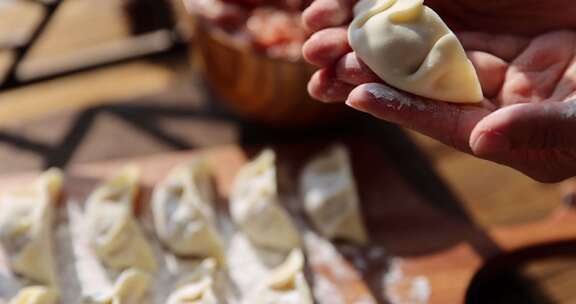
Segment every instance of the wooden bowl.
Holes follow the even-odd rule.
[[[242,118],[254,122],[282,126],[301,126],[334,120],[344,112],[344,106],[323,104],[312,99],[307,92],[307,83],[314,71],[313,67],[301,60],[293,62],[275,58],[271,58],[255,52],[248,42],[244,43],[234,38],[228,33],[211,24],[202,17],[187,10],[187,18],[192,32],[191,39],[191,58],[200,71],[212,91],[225,105],[229,109]]]

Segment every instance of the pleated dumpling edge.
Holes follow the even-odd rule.
[[[59,169],[50,169],[39,176],[34,183],[21,189],[2,193],[1,199],[2,211],[0,215],[0,241],[8,257],[10,267],[13,272],[21,276],[32,283],[54,288],[58,286],[56,271],[56,264],[53,249],[53,239],[52,230],[54,222],[54,210],[62,191],[63,175]]]
[[[407,92],[436,100],[457,103],[478,103],[484,99],[480,83],[474,67],[458,39],[436,12],[424,5],[423,0],[362,0],[355,6],[355,17],[349,28],[348,36],[351,46],[361,60],[387,84]]]
[[[213,257],[217,259],[220,264],[224,264],[225,255],[223,242],[218,232],[217,225],[214,194],[215,190],[212,184],[212,174],[205,158],[200,157],[192,161],[173,168],[167,177],[154,188],[151,204],[156,232],[160,240],[170,251],[179,256]]]

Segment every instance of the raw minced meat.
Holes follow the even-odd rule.
[[[254,49],[271,57],[292,60],[300,59],[302,45],[308,36],[301,20],[301,12],[311,1],[305,0],[188,0],[197,13],[215,25],[228,32],[238,39],[247,39]]]

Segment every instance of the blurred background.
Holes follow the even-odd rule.
[[[181,149],[236,142],[239,137],[238,127],[262,129],[252,126],[261,124],[288,130],[334,119],[342,110],[340,106],[324,107],[310,100],[305,90],[305,84],[312,70],[300,60],[300,47],[307,35],[300,24],[300,10],[306,5],[297,1],[286,6],[273,3],[260,10],[258,3],[225,3],[218,0],[171,1],[157,0],[110,0],[98,1],[82,0],[46,1],[0,0],[0,144],[0,172],[4,173],[53,165],[64,166],[73,161],[84,161],[146,154],[173,149]]]
[[[560,186],[539,184],[512,170],[465,155],[427,138],[352,112],[339,105],[325,105],[312,101],[306,93],[306,83],[313,69],[300,59],[300,48],[308,34],[300,24],[300,12],[310,1],[298,0],[171,0],[0,0],[0,174],[37,170],[52,166],[66,167],[72,163],[139,156],[164,152],[230,144],[249,146],[321,140],[330,141],[359,134],[382,147],[383,156],[390,160],[397,172],[425,197],[456,201],[466,217],[481,227],[516,224],[547,217],[560,205],[574,203],[573,186],[568,183]]]

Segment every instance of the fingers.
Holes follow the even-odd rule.
[[[576,175],[576,134],[574,130],[576,126],[576,102],[519,104],[503,108],[493,113],[480,121],[472,133],[470,139],[470,145],[475,155],[496,162],[515,168],[538,181],[548,183],[557,182]]]
[[[373,82],[380,82],[379,78],[357,57],[355,53],[352,52],[345,55],[336,62],[335,67],[336,78],[341,81],[351,84],[356,85]]]
[[[503,104],[521,103],[546,100],[554,95],[554,91],[563,77],[566,70],[574,59],[574,55],[576,42],[576,34],[569,32],[553,32],[538,37],[532,40],[529,46],[511,63],[506,76],[506,80],[502,90],[500,98]]]
[[[324,68],[314,74],[308,84],[308,92],[312,97],[321,101],[328,102],[344,101],[355,85],[369,82],[378,81],[378,77],[364,64],[359,60],[348,44],[347,29],[343,28],[329,28],[321,31],[315,34],[307,41],[303,47],[303,56],[308,62]]]
[[[526,49],[530,39],[516,35],[495,35],[478,32],[464,32],[458,33],[458,37],[466,51],[481,51],[489,53],[505,61],[510,62]]]
[[[303,56],[309,62],[320,67],[330,67],[331,73],[323,73],[321,77],[317,76],[311,79],[308,87],[310,95],[323,101],[344,101],[348,95],[342,97],[339,93],[351,91],[344,88],[351,87],[348,85],[357,85],[365,83],[379,81],[379,79],[352,51],[348,43],[347,29],[343,28],[329,28],[321,31],[313,35],[303,46]],[[319,89],[329,87],[338,87],[339,89],[329,94],[320,94]],[[332,80],[340,82],[332,85],[326,82]],[[328,95],[332,98],[318,98],[323,95]]]
[[[350,106],[356,109],[370,114],[382,119],[414,130],[434,138],[463,151],[470,152],[469,141],[470,134],[477,122],[489,113],[489,110],[474,106],[463,106],[427,100],[398,91],[382,84],[371,83],[359,86],[351,92],[346,102]]]
[[[352,16],[352,10],[353,4],[357,1],[351,0],[316,0],[303,12],[303,22],[308,29],[312,31],[317,31],[326,28],[340,26],[347,22]]]
[[[312,35],[304,45],[302,50],[304,59],[316,66],[325,67],[331,65],[344,55],[352,50],[348,42],[347,29],[343,27],[333,28],[325,29]]]
[[[316,0],[303,12],[303,22],[309,30],[316,31],[304,45],[302,51],[304,59],[316,66],[323,68],[314,74],[308,85],[309,94],[314,98],[326,102],[344,101],[353,89],[353,85],[377,80],[374,74],[362,63],[356,57],[353,53],[348,41],[348,30],[344,25],[352,18],[352,8],[357,0]]]
[[[341,58],[333,67],[321,69],[314,74],[308,85],[309,94],[314,98],[326,102],[334,102],[346,100],[349,94],[355,86],[366,83],[379,81],[379,79],[365,64],[360,61],[354,53],[348,53]]]
[[[353,90],[354,86],[338,80],[335,75],[334,71],[330,69],[321,69],[314,74],[308,84],[308,91],[311,97],[324,102],[339,102],[343,101],[348,97],[349,93]]]
[[[470,60],[474,65],[482,87],[482,91],[485,97],[491,99],[497,96],[503,86],[508,65],[505,61],[495,56],[488,53],[477,51],[472,51],[467,53]]]
[[[576,96],[576,61],[573,60],[570,64],[566,69],[561,79],[558,83],[552,95],[548,100],[555,101],[562,101],[574,99]]]

